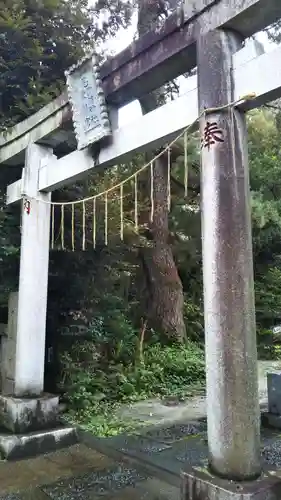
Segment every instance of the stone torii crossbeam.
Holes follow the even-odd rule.
[[[36,431],[53,423],[57,401],[55,397],[42,397],[43,387],[50,219],[50,205],[39,202],[50,200],[51,191],[88,175],[97,165],[107,167],[125,160],[135,152],[160,146],[197,118],[199,110],[220,107],[254,91],[255,98],[229,112],[221,110],[210,114],[207,119],[218,127],[224,140],[202,150],[202,224],[207,387],[209,471],[184,471],[182,481],[183,500],[262,499],[277,500],[280,496],[280,486],[275,478],[261,474],[255,321],[247,149],[246,138],[245,111],[281,96],[281,79],[280,46],[270,54],[251,53],[241,48],[243,40],[281,17],[281,3],[277,0],[202,0],[194,4],[189,2],[167,20],[163,28],[155,34],[148,34],[101,68],[104,89],[113,115],[117,107],[158,87],[170,79],[191,69],[198,64],[198,82],[194,76],[189,93],[147,115],[132,125],[122,128],[115,123],[111,142],[102,148],[94,163],[90,147],[76,152],[72,133],[62,125],[70,119],[67,97],[62,97],[0,138],[0,161],[12,165],[24,163],[22,179],[8,187],[7,203],[15,203],[27,195],[31,200],[30,212],[22,209],[22,232],[19,292],[11,297],[11,335],[8,342],[12,362],[2,374],[2,419],[8,429],[14,433]],[[7,453],[7,440],[0,438],[1,449]],[[205,130],[206,122],[203,117],[200,122],[201,135]],[[33,441],[39,435],[32,433]]]

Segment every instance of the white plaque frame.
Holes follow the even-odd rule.
[[[73,119],[73,124],[77,142],[77,146],[79,150],[97,142],[106,137],[111,136],[112,132],[107,108],[98,66],[96,57],[93,53],[82,58],[78,63],[74,65],[65,72],[69,101],[72,107]]]

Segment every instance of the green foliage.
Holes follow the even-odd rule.
[[[184,315],[186,326],[187,334],[188,338],[198,342],[202,342],[204,334],[204,326],[203,328],[204,323],[203,304],[202,297],[197,303],[193,298],[193,300],[185,294]],[[200,284],[196,283],[199,292],[201,292]]]
[[[131,3],[127,1],[114,0],[110,2],[100,0],[90,7],[87,0],[0,0],[0,66],[1,76],[0,85],[1,107],[0,129],[5,129],[35,112],[60,93],[64,80],[64,71],[80,58],[86,49],[98,45],[108,35],[114,35],[120,26],[126,27],[130,21],[131,11]],[[105,8],[108,13],[107,23],[102,25],[98,22],[101,10]]]
[[[281,321],[281,275],[280,271],[281,253],[281,154],[280,146],[281,132],[278,126],[278,114],[268,110],[259,110],[250,114],[249,121],[250,174],[252,197],[253,248],[254,252],[255,282],[257,326],[261,343],[264,344],[265,331]]]
[[[194,385],[198,386],[204,382],[204,359],[202,350],[195,344],[190,342],[185,346],[176,344],[168,345],[163,344],[154,332],[147,332],[147,338],[142,346],[139,333],[133,326],[116,303],[112,305],[109,315],[96,317],[87,333],[87,339],[76,341],[61,357],[63,378],[62,383],[66,391],[65,396],[71,408],[67,418],[74,418],[100,434],[115,433],[118,419],[114,418],[114,412],[120,403],[127,403],[150,397],[183,397],[189,394]],[[120,429],[120,421],[117,428]]]
[[[257,277],[255,290],[256,294],[256,310],[258,326],[262,328],[270,328],[276,323],[281,322],[281,269],[274,266],[268,266],[268,268],[264,274]]]
[[[2,315],[2,308],[7,306],[9,293],[17,288],[18,282],[18,268],[20,249],[20,207],[15,205],[11,206],[5,206],[6,192],[6,185],[18,179],[20,175],[20,170],[16,168],[5,167],[2,164],[0,172],[0,257],[0,310]],[[6,322],[6,312],[2,318],[0,315],[0,322]]]

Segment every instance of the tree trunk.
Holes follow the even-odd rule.
[[[164,333],[169,337],[184,342],[186,334],[183,312],[184,302],[182,284],[175,263],[169,240],[168,210],[167,195],[168,163],[166,155],[162,156],[154,162],[154,214],[153,221],[149,223],[149,227],[151,239],[150,243],[146,248],[141,248],[140,253],[144,269],[149,299],[148,304],[149,309],[148,316],[156,328]],[[140,36],[151,28],[151,24],[158,20],[160,14],[165,14],[162,1],[148,0],[139,0],[139,8],[138,31]],[[143,114],[150,112],[165,101],[165,95],[162,88],[144,97],[140,101]],[[146,217],[149,221],[149,213]]]

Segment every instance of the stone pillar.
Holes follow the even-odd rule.
[[[233,112],[229,109],[208,114],[199,121],[202,141],[202,175],[201,180],[204,301],[206,356],[209,465],[214,474],[232,480],[249,480],[257,477],[261,474],[260,451],[260,414],[259,407],[253,271],[251,223],[246,121],[243,112],[236,108]],[[197,51],[199,110],[221,106],[233,101],[234,95],[232,72],[232,55],[240,48],[240,40],[236,34],[217,30],[199,38]]]
[[[26,160],[22,180],[22,203],[20,273],[19,291],[11,294],[9,304],[9,318],[6,338],[3,339],[2,354],[5,360],[1,367],[2,389],[0,396],[0,427],[5,429],[4,433],[0,432],[0,456],[9,459],[22,458],[55,450],[60,447],[65,447],[76,442],[78,438],[76,428],[59,425],[59,396],[44,393],[45,340],[50,229],[50,204],[42,202],[50,200],[50,194],[38,193],[38,180],[39,168],[53,157],[51,150],[31,143],[26,150]]]
[[[37,396],[43,392],[44,375],[45,340],[48,276],[50,229],[50,204],[40,202],[29,198],[36,198],[43,201],[50,201],[51,194],[38,193],[38,175],[39,169],[43,162],[49,162],[53,154],[51,150],[35,144],[30,144],[26,151],[26,160],[23,177],[23,194],[21,232],[21,245],[20,268],[18,305],[17,318],[16,358],[15,369],[15,383],[14,392],[16,396],[28,395]]]
[[[13,433],[23,433],[47,428],[57,421],[59,397],[43,394],[44,386],[45,341],[49,251],[50,229],[50,204],[41,202],[36,200],[50,201],[50,194],[38,193],[38,177],[39,169],[43,162],[48,162],[52,156],[52,151],[46,148],[31,143],[26,150],[26,161],[22,181],[23,198],[22,203],[20,272],[18,293],[11,294],[9,304],[9,318],[6,338],[3,345],[2,386],[2,393],[0,397],[0,424]],[[0,449],[5,454],[12,445],[0,436]]]

